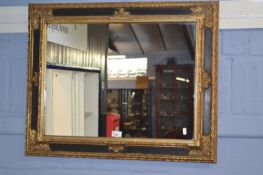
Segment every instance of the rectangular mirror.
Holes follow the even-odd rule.
[[[146,3],[80,4],[63,4],[63,8],[56,4],[35,4],[30,6],[29,40],[27,115],[27,123],[26,154],[31,155],[43,155],[135,159],[181,161],[216,162],[216,157],[217,59],[218,3],[156,3],[150,4]]]
[[[113,24],[52,24],[47,26],[46,74],[44,103],[45,135],[78,136],[105,137],[142,138],[192,139],[194,134],[194,86],[196,29],[194,23],[178,23],[143,23]],[[88,44],[95,41],[99,41],[101,45],[97,50],[105,55],[107,64],[105,64],[107,81],[99,82],[100,63],[96,63],[93,59],[95,53],[91,53]],[[101,83],[107,84],[107,105],[107,117],[100,114],[99,101],[105,101],[104,97],[99,95]],[[118,118],[117,125],[112,128],[110,121]],[[98,31],[103,32],[104,36],[98,36]],[[140,86],[138,81],[142,81]],[[111,126],[112,131],[108,131]]]

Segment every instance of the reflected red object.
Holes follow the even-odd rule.
[[[120,121],[120,114],[114,113],[107,113],[107,119],[106,123],[107,121],[106,128],[106,137],[111,137],[112,135],[112,131],[119,131]]]

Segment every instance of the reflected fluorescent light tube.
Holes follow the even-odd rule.
[[[183,135],[187,135],[187,128],[183,128],[182,131],[183,131]]]
[[[126,57],[126,55],[108,55],[107,58],[110,59],[125,59]]]
[[[185,82],[189,83],[190,81],[191,80],[180,77],[176,77],[176,80]]]

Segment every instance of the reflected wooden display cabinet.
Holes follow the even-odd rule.
[[[163,138],[186,139],[193,139],[193,118],[194,106],[193,101],[194,88],[191,82],[195,79],[193,77],[194,71],[193,66],[185,65],[157,65],[156,68],[156,113],[157,121],[156,119],[157,137],[160,138],[165,137]]]

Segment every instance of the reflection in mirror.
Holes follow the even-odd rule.
[[[127,24],[48,24],[47,41],[45,84],[45,135],[73,136],[112,137],[137,138],[193,139],[194,133],[194,81],[196,30],[195,23],[133,23]]]

